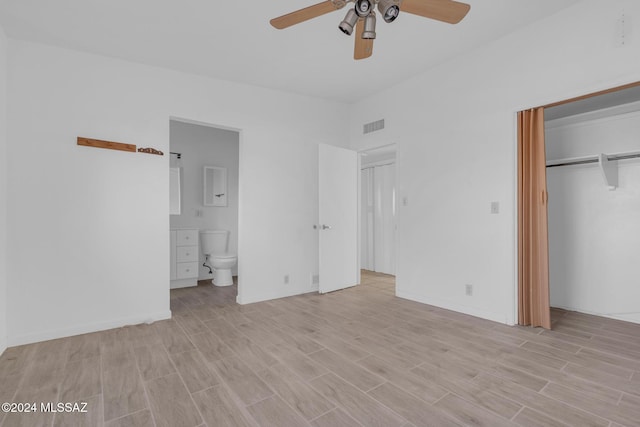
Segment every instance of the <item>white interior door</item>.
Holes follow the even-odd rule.
[[[325,293],[352,286],[357,285],[359,281],[358,242],[358,176],[359,172],[357,152],[323,144],[319,144],[319,293]]]
[[[395,164],[388,164],[374,167],[375,208],[374,245],[374,265],[375,271],[388,274],[395,275],[396,223],[395,194]]]

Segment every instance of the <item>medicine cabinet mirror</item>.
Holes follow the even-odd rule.
[[[222,167],[208,166],[204,166],[204,198],[203,202],[204,206],[227,206],[227,169]]]

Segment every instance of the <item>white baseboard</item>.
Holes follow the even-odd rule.
[[[553,307],[565,310],[596,316],[617,320],[633,323],[640,324],[640,312],[636,313],[616,314],[611,314],[595,312],[578,308],[572,307],[564,306],[553,304]]]
[[[1,337],[0,340],[0,356],[2,355],[7,348],[7,341],[5,337]]]
[[[171,310],[159,313],[153,313],[106,321],[79,325],[74,327],[48,331],[11,337],[8,338],[8,345],[14,346],[27,344],[78,335],[106,330],[130,325],[134,325],[144,323],[150,323],[171,318]]]
[[[174,289],[197,286],[197,280],[199,280],[195,278],[192,278],[188,279],[183,279],[171,280],[170,283],[170,289]]]
[[[314,286],[306,289],[277,290],[279,291],[255,295],[251,295],[250,297],[242,296],[239,293],[236,299],[237,303],[242,305],[277,299],[282,298],[314,292],[318,292],[318,285],[312,285]]]
[[[618,315],[600,315],[600,316],[609,318],[622,321],[638,324],[640,324],[640,313],[634,313],[636,314]]]
[[[447,300],[433,298],[400,290],[396,286],[396,296],[402,298],[430,305],[481,318],[504,324],[509,324],[507,315],[503,313],[499,313],[473,307],[463,305]]]

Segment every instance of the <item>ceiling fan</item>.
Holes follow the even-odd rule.
[[[452,0],[325,0],[325,1],[270,20],[272,26],[278,29],[283,29],[342,8],[348,3],[355,2],[354,8],[349,10],[345,17],[339,25],[339,29],[346,35],[351,35],[355,28],[356,33],[354,55],[354,59],[358,60],[370,57],[373,51],[373,41],[376,36],[375,28],[376,24],[376,17],[374,9],[376,5],[384,21],[388,23],[393,22],[398,16],[401,11],[452,24],[460,22],[466,15],[470,9],[470,5]]]

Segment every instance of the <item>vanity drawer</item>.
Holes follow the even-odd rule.
[[[176,259],[178,263],[187,262],[197,262],[199,253],[198,250],[198,246],[181,246],[177,248],[177,257]]]
[[[177,279],[184,279],[189,278],[198,277],[198,262],[193,262],[191,263],[177,263]]]
[[[186,229],[184,230],[177,230],[177,236],[176,242],[177,246],[187,246],[198,245],[198,229]]]

